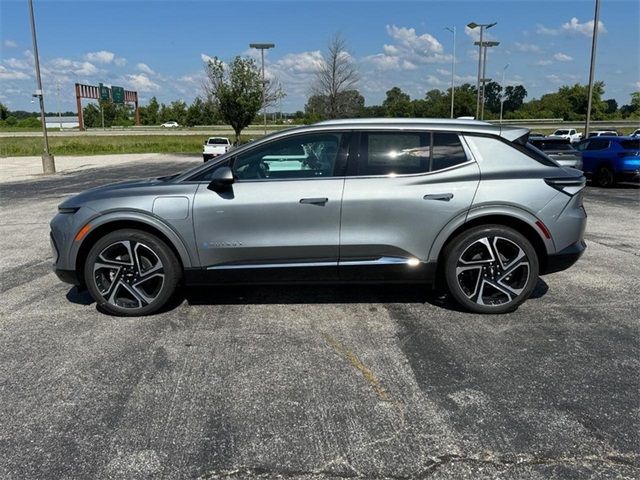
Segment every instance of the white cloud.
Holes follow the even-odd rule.
[[[563,62],[568,62],[573,60],[573,57],[570,56],[566,54],[560,52],[555,54],[554,53],[553,57],[556,61]]]
[[[131,87],[135,90],[141,92],[147,92],[158,91],[161,86],[154,82],[150,79],[143,73],[138,74],[134,74],[126,75],[126,80]]]
[[[29,78],[29,75],[23,72],[15,70],[10,70],[0,64],[0,80],[21,80]]]
[[[125,58],[120,57],[116,57],[114,61],[115,65],[119,67],[126,65],[127,61]]]
[[[370,63],[376,68],[382,70],[415,70],[420,65],[437,62],[448,61],[452,58],[444,53],[443,45],[435,37],[428,33],[418,34],[414,28],[404,27],[399,27],[395,25],[386,25],[386,32],[394,40],[394,44],[383,44],[382,53],[367,56],[362,59],[365,63]]]
[[[212,57],[204,53],[201,53],[200,55],[201,59],[204,63],[209,63],[207,62],[213,61],[214,57]]]
[[[541,66],[545,66],[553,64],[552,60],[544,59],[543,60],[539,60],[535,62],[535,65]]]
[[[591,37],[593,33],[594,21],[590,20],[581,24],[577,17],[572,17],[569,21],[556,28],[549,28],[542,25],[537,25],[537,33],[545,35],[557,35],[561,33],[580,35]],[[598,32],[602,34],[607,32],[607,31],[602,21],[599,21],[598,26]]]
[[[100,51],[87,53],[84,57],[86,61],[92,62],[106,64],[113,62],[115,58],[115,53],[104,50]]]
[[[594,21],[590,20],[584,23],[580,23],[576,17],[572,17],[569,22],[567,22],[562,25],[562,30],[566,32],[573,33],[581,34],[589,37],[592,36],[594,27]],[[599,21],[598,26],[598,33],[606,33],[606,30],[602,21]]]
[[[5,39],[7,40],[4,40],[3,45],[6,48],[17,48],[18,46],[18,44],[14,41],[9,39]]]
[[[56,58],[44,64],[47,71],[55,72],[56,75],[63,75],[71,73],[82,76],[93,76],[101,72],[95,65],[87,61],[82,62],[64,58]]]
[[[445,81],[433,75],[428,75],[425,80],[428,85],[433,86],[437,86],[435,87],[448,85],[448,82]]]
[[[136,66],[138,70],[149,75],[155,75],[156,72],[147,65],[148,64],[142,63],[138,63]]]
[[[28,61],[28,60],[12,58],[7,58],[9,59],[4,60],[4,63],[10,67],[16,69],[20,69],[24,70],[33,68],[33,63]]]
[[[318,49],[314,51],[307,51],[299,53],[292,53],[286,55],[273,64],[275,70],[284,70],[290,73],[300,73],[307,74],[317,72],[322,66],[324,62],[322,54]]]
[[[481,28],[477,27],[473,29],[465,25],[465,34],[471,38],[472,38],[474,42],[480,40],[480,29]],[[486,29],[484,29],[483,37],[483,41],[495,40],[495,37]]]
[[[526,43],[515,42],[515,48],[517,51],[524,52],[529,52],[536,53],[541,51],[541,49],[538,45],[534,44]]]
[[[440,75],[445,75],[443,76],[449,75],[452,73],[448,70],[444,69],[436,69],[436,72]]]

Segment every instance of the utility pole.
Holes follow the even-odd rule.
[[[275,44],[271,43],[250,43],[249,47],[261,50],[262,77],[262,94],[263,112],[264,134],[266,135],[267,131],[266,122],[266,102],[265,104],[266,96],[266,89],[265,70],[264,55],[264,51],[275,47]]]
[[[455,26],[451,27],[445,27],[446,30],[450,31],[453,35],[453,55],[452,64],[451,87],[451,107],[450,118],[453,119],[454,117],[454,106],[455,88],[454,84],[455,76],[456,47],[456,27]]]
[[[470,22],[467,26],[468,28],[473,29],[480,27],[480,35],[479,42],[475,42],[475,44],[479,45],[478,71],[477,80],[477,94],[476,119],[480,118],[480,105],[481,99],[480,90],[481,86],[482,66],[483,48],[484,44],[483,40],[484,34],[484,30],[495,26],[498,22],[494,22],[489,24],[478,24],[474,22]]]
[[[501,90],[500,115],[500,124],[502,124],[503,120],[503,109],[505,98],[505,77],[506,71],[510,64],[508,62],[503,68],[502,77]]]
[[[32,0],[28,0],[28,4],[29,10],[32,38],[35,69],[37,84],[37,88],[33,96],[38,97],[39,101],[44,141],[44,149],[42,157],[43,174],[54,174],[56,171],[54,157],[50,154],[46,123],[44,102],[39,60],[33,6]]]
[[[583,138],[589,138],[592,101],[594,82],[597,39],[599,27],[600,5],[600,0],[595,0],[594,25],[593,29],[590,68],[588,92],[588,102],[586,118],[585,129]]]

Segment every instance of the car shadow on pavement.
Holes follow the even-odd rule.
[[[190,305],[248,305],[271,304],[318,304],[421,303],[459,312],[466,312],[451,296],[445,289],[433,289],[427,285],[415,284],[339,284],[298,285],[279,284],[277,285],[257,285],[196,287],[180,288],[172,298],[159,313],[172,311],[186,301]],[[72,303],[86,306],[95,303],[88,291],[72,287],[66,295],[67,300]],[[540,298],[548,292],[548,284],[540,277],[530,298]],[[107,313],[98,307],[102,313]]]

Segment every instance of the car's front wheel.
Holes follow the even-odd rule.
[[[181,275],[180,265],[173,252],[162,240],[151,234],[140,230],[124,229],[109,233],[95,243],[88,254],[84,269],[84,276],[89,292],[102,309],[110,313],[121,316],[138,316],[152,314],[162,308],[173,296]]]
[[[464,308],[476,313],[504,313],[514,310],[531,295],[537,282],[539,267],[537,255],[530,242],[516,230],[502,225],[488,225],[475,227],[461,233],[449,244],[445,253],[445,274],[448,287],[452,295]]]

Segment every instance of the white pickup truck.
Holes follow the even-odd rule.
[[[575,143],[579,142],[582,138],[582,134],[576,131],[576,129],[558,129],[552,134],[547,137],[550,138],[562,138],[567,140],[571,143]]]
[[[223,154],[227,152],[231,149],[231,144],[228,138],[224,137],[209,137],[205,142],[203,146],[203,158],[205,162],[211,159]]]

